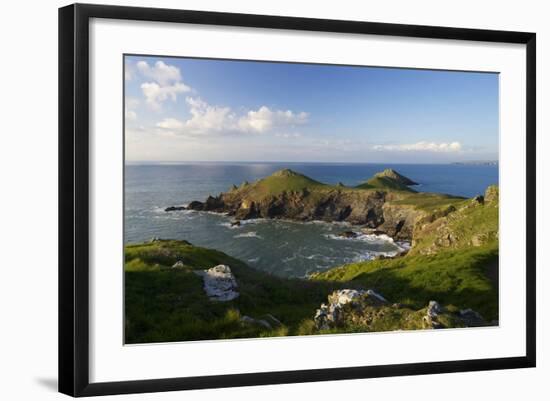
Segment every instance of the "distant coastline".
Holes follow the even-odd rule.
[[[466,165],[485,166],[498,166],[499,162],[496,160],[480,160],[476,161],[472,161],[456,162],[450,164],[459,165]]]

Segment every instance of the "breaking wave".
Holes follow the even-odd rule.
[[[376,242],[380,243],[383,242],[395,244],[394,240],[389,236],[385,234],[366,234],[359,232],[354,232],[356,236],[350,237],[345,237],[340,235],[334,234],[324,234],[325,237],[331,239],[335,240],[354,241],[361,241],[372,242],[370,243]]]
[[[254,238],[263,239],[263,237],[259,235],[255,232],[253,231],[249,231],[251,232],[242,233],[234,236],[234,238]]]

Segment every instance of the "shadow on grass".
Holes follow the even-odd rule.
[[[488,320],[498,320],[498,279],[494,281],[494,276],[498,274],[498,254],[488,253],[477,256],[466,266],[456,266],[450,258],[448,265],[427,263],[421,268],[409,268],[402,265],[359,273],[347,283],[354,283],[379,292],[392,302],[407,304],[416,309],[425,307],[431,299],[445,305],[453,305],[461,309],[471,308],[477,311]]]

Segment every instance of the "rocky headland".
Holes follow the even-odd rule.
[[[244,182],[239,186],[234,185],[230,190],[215,196],[210,196],[204,201],[194,201],[188,204],[186,209],[224,213],[234,218],[232,224],[239,225],[241,220],[258,218],[285,219],[300,221],[322,220],[329,222],[348,222],[353,225],[362,226],[364,233],[384,234],[396,240],[414,242],[420,237],[433,236],[434,231],[440,238],[434,247],[448,247],[462,240],[451,231],[446,229],[451,221],[459,219],[464,208],[485,204],[483,196],[476,197],[469,203],[465,198],[442,194],[416,192],[411,188],[416,182],[392,169],[387,169],[354,187],[324,184],[292,170],[284,169],[253,183]],[[494,235],[490,226],[488,230],[470,241],[474,247],[491,241]],[[488,191],[489,199],[488,203],[498,206],[498,187],[490,187]],[[166,212],[180,210],[182,207],[169,206]],[[341,234],[347,237],[353,237],[356,233],[348,231]],[[495,196],[496,192],[496,203],[492,200]]]

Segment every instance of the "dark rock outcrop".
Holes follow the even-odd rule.
[[[351,231],[346,231],[339,233],[338,236],[344,238],[352,239],[353,238],[357,238],[359,234],[357,232]]]
[[[186,207],[184,206],[172,206],[165,208],[164,211],[167,212],[177,211],[186,210]]]

